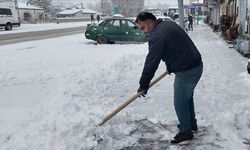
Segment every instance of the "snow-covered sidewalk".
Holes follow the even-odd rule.
[[[147,44],[129,44],[95,45],[90,41],[83,38],[83,34],[62,37],[51,39],[0,46],[0,58],[0,149],[7,150],[51,149],[70,150],[80,149],[87,150],[111,150],[124,149],[131,150],[136,148],[141,150],[148,149],[212,149],[235,150],[246,150],[250,148],[250,103],[249,99],[250,77],[246,70],[247,59],[241,56],[236,50],[228,48],[223,40],[216,35],[207,25],[201,24],[194,27],[194,32],[188,32],[202,54],[204,65],[204,74],[195,91],[195,103],[198,123],[200,131],[194,135],[195,139],[190,141],[189,145],[169,145],[166,141],[175,135],[177,131],[176,127],[177,121],[173,105],[173,83],[174,75],[169,75],[149,91],[147,97],[139,99],[130,105],[111,120],[101,127],[95,127],[104,117],[136,92],[145,57],[147,53]],[[162,73],[165,69],[163,62],[157,71],[156,76]],[[99,137],[104,139],[98,144]],[[159,141],[166,142],[159,145]]]

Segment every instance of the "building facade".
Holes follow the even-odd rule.
[[[250,0],[204,0],[204,5],[209,11],[207,18],[207,23],[214,28],[214,31],[217,31],[221,32],[222,36],[228,41],[230,41],[235,44],[236,49],[238,50],[245,55],[250,55],[250,40],[246,40],[250,38]]]
[[[74,8],[72,9],[68,9],[61,11],[57,13],[56,14],[57,18],[77,18],[86,17],[90,17],[90,15],[100,14],[100,13],[93,10],[87,9],[88,8],[78,9]]]
[[[144,0],[110,0],[101,0],[101,6],[102,12],[108,15],[120,14],[126,17],[135,17],[140,12],[144,9]]]
[[[37,6],[32,5],[25,3],[18,3],[18,9],[20,17],[21,24],[22,23],[26,22],[31,23],[35,23],[43,21],[46,19],[45,14],[43,9]]]

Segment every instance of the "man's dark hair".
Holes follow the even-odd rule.
[[[137,23],[140,21],[151,20],[156,21],[157,20],[155,16],[151,13],[144,11],[142,12],[140,12],[137,16],[136,20],[134,21]]]

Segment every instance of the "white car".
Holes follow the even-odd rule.
[[[167,16],[159,15],[161,16],[156,16],[157,19],[162,19],[164,21],[173,21],[173,19]]]
[[[16,26],[20,26],[19,16],[16,7],[15,9],[15,5],[12,3],[0,3],[0,28],[4,28],[6,30],[12,30],[12,27]]]

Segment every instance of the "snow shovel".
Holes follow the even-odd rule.
[[[140,92],[136,94],[132,97],[117,108],[111,113],[105,117],[99,125],[100,126],[101,126],[109,120],[114,116],[128,105],[131,103],[137,98],[145,92],[143,91],[141,92]],[[153,86],[159,81],[163,78],[169,73],[167,71],[165,72],[161,75],[155,79],[155,80],[150,83],[149,88],[151,88]]]

